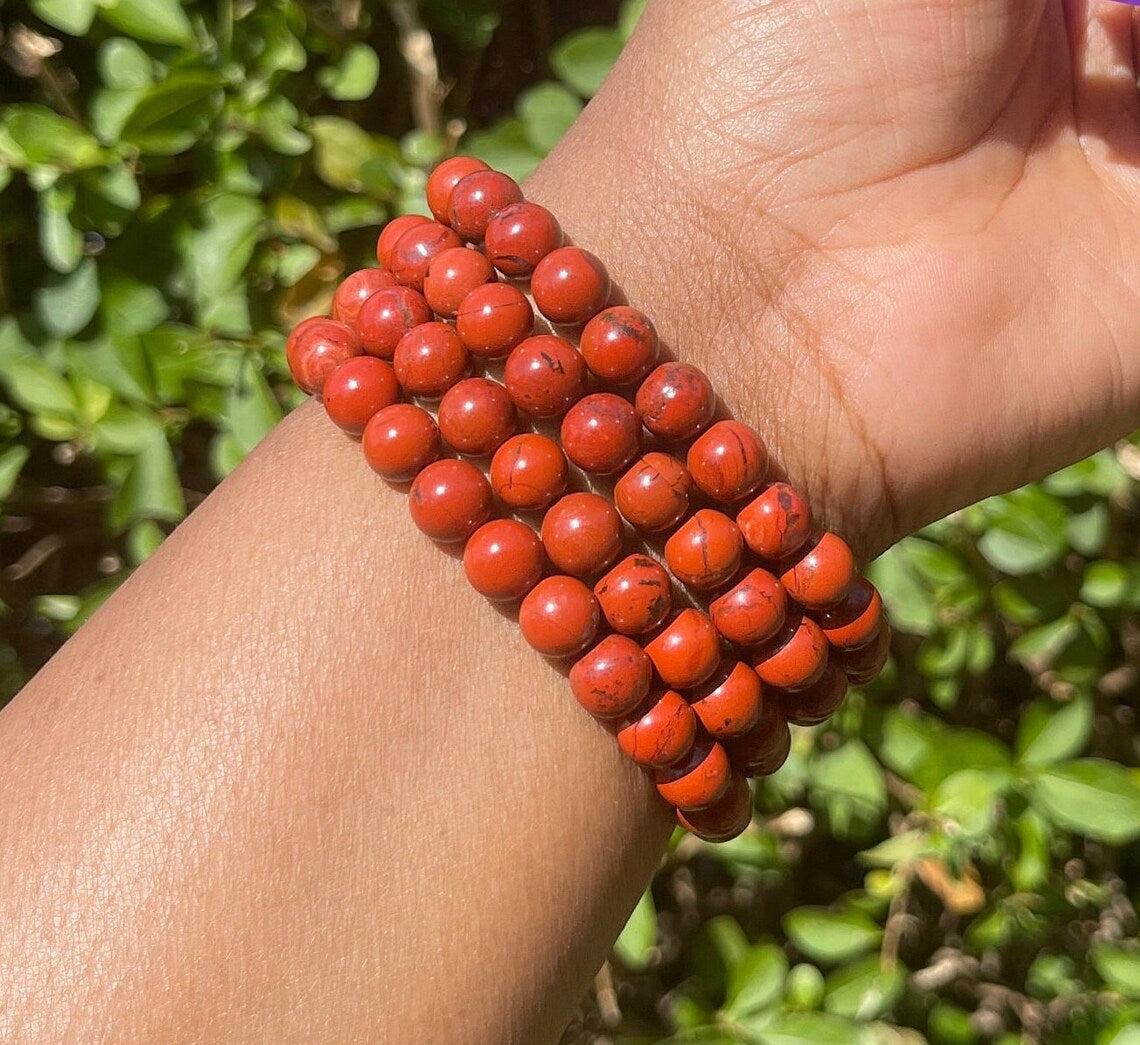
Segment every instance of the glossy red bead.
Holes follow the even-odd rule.
[[[456,247],[444,251],[432,260],[424,280],[423,293],[428,304],[437,315],[450,319],[456,318],[461,305],[471,291],[492,279],[494,275],[490,262],[480,251],[462,247]]]
[[[768,456],[767,449],[757,433],[748,426],[732,420],[725,420],[716,423],[697,438],[689,448],[686,463],[695,484],[711,499],[722,502],[731,502],[747,495],[755,490],[763,480],[767,468]]]
[[[687,469],[680,461],[670,455],[658,452],[649,452],[638,461],[616,482],[614,493],[615,502],[623,517],[632,525],[644,531],[655,532],[671,528],[687,514],[693,485]]]
[[[472,289],[459,306],[456,324],[458,334],[473,355],[483,359],[496,359],[506,357],[514,347],[531,335],[534,324],[534,314],[530,303],[520,290],[510,284],[492,282]]]
[[[779,580],[766,570],[758,568],[752,570],[726,593],[712,602],[708,611],[721,636],[738,645],[749,646],[764,642],[777,633],[783,624],[787,608],[787,594]]]
[[[853,583],[841,601],[823,608],[816,619],[832,647],[846,649],[865,645],[874,639],[883,621],[883,609],[881,597],[871,582],[860,576]]]
[[[620,635],[609,635],[575,663],[569,674],[570,686],[576,699],[591,714],[602,719],[620,718],[629,714],[644,701],[649,692],[653,671],[652,664],[642,648],[630,638]]]
[[[829,645],[816,622],[805,616],[789,615],[777,635],[752,652],[753,664],[762,681],[770,685],[788,689],[804,688],[813,684],[822,676],[828,662]]]
[[[427,180],[425,193],[428,206],[437,221],[446,225],[450,219],[450,201],[452,192],[459,181],[471,173],[490,170],[486,163],[474,157],[459,155],[441,161],[432,171]]]
[[[391,481],[404,482],[413,479],[424,467],[439,457],[441,449],[440,435],[435,422],[430,415],[419,407],[409,403],[396,403],[381,410],[371,418],[365,428],[362,439],[362,449],[368,464],[383,477]]]
[[[397,283],[422,291],[425,277],[433,260],[449,249],[461,246],[461,240],[453,230],[437,222],[429,221],[413,225],[398,238],[390,254],[390,269]]]
[[[576,576],[588,576],[598,573],[612,563],[620,550],[622,537],[620,518],[611,503],[605,498],[591,492],[576,492],[565,495],[548,509],[542,521],[542,540],[548,556],[553,564],[561,571]]]
[[[586,392],[587,369],[581,355],[568,341],[554,335],[537,335],[524,340],[511,351],[504,368],[504,382],[516,406],[525,413],[535,417],[554,417],[563,413]]]
[[[607,304],[611,287],[609,275],[600,260],[590,253],[578,247],[562,247],[551,252],[538,263],[531,277],[531,292],[536,306],[543,315],[555,324],[573,324],[586,323]]]
[[[819,609],[838,602],[844,598],[857,577],[857,568],[852,551],[845,541],[837,535],[829,531],[823,533],[818,539],[806,545],[782,564],[781,580],[791,597],[805,607]]]
[[[643,554],[634,554],[622,559],[597,582],[593,590],[608,623],[615,631],[628,635],[641,635],[651,631],[664,621],[672,607],[672,586],[667,572],[657,561]]]
[[[382,230],[378,238],[376,251],[378,262],[391,272],[393,251],[397,242],[404,233],[415,226],[432,221],[429,217],[419,214],[408,214],[396,217],[387,223]]]
[[[761,699],[760,712],[755,724],[743,736],[725,741],[724,745],[734,766],[748,776],[762,776],[775,772],[785,761],[790,751],[791,739],[790,732],[781,701],[778,695],[771,691],[765,691]]]
[[[681,610],[665,628],[645,648],[663,682],[677,689],[684,689],[699,685],[711,676],[719,663],[721,651],[717,633],[708,615],[691,607]]]
[[[666,563],[674,576],[683,584],[701,590],[714,588],[730,578],[740,564],[743,542],[736,524],[729,516],[712,509],[699,509],[667,541],[664,548]]]
[[[740,661],[726,660],[721,662],[715,674],[687,698],[705,729],[710,735],[719,738],[736,737],[748,731],[758,721],[763,694],[762,684],[752,667]]]
[[[750,549],[761,558],[777,560],[797,551],[806,541],[811,533],[812,519],[810,508],[796,490],[787,483],[774,482],[738,513],[737,522]]]
[[[475,377],[459,381],[444,393],[438,412],[438,424],[444,441],[459,453],[478,456],[492,453],[514,433],[516,425],[516,410],[503,386],[486,378]]]
[[[637,764],[651,768],[664,767],[683,759],[691,749],[697,733],[697,718],[688,703],[676,691],[668,690],[657,697],[651,697],[630,715],[623,723],[617,734],[618,744],[624,754]]]
[[[623,305],[615,305],[604,309],[591,319],[582,330],[579,348],[590,370],[601,379],[620,385],[641,380],[652,366],[658,354],[659,344],[657,332],[649,317],[638,309]]]
[[[513,509],[523,511],[541,510],[547,507],[563,494],[567,485],[568,469],[566,458],[558,444],[547,436],[535,433],[523,433],[509,438],[496,450],[491,463],[490,474],[493,491],[504,504]]]
[[[357,356],[340,365],[326,380],[322,392],[323,403],[330,419],[348,434],[361,435],[368,422],[378,411],[396,402],[400,394],[400,387],[390,363],[368,356]]]
[[[677,808],[695,810],[706,808],[724,796],[728,789],[732,774],[729,759],[722,745],[711,738],[703,737],[696,741],[685,758],[669,766],[657,769],[655,776],[656,787],[661,796]]]
[[[725,794],[713,804],[700,810],[687,810],[677,809],[676,814],[679,824],[702,840],[716,843],[728,841],[740,835],[750,826],[753,813],[752,794],[745,777],[739,773],[733,774]]]
[[[508,277],[517,278],[529,275],[541,259],[562,245],[563,237],[562,231],[556,219],[546,208],[531,202],[518,202],[505,207],[493,216],[487,224],[484,240],[485,250],[494,267]]]
[[[401,338],[410,330],[432,320],[432,312],[426,301],[419,292],[407,287],[393,286],[378,291],[365,300],[358,313],[356,325],[362,347],[366,353],[390,361]]]
[[[600,611],[592,593],[580,580],[563,575],[556,575],[542,579],[524,598],[519,610],[519,624],[524,637],[533,648],[547,656],[558,657],[573,656],[587,648],[594,639],[600,622]]]
[[[490,517],[492,504],[490,487],[482,473],[469,462],[452,459],[442,459],[427,465],[416,475],[409,492],[409,507],[414,522],[423,533],[438,541],[448,543],[464,541]]]
[[[433,321],[416,326],[402,337],[396,346],[393,362],[396,375],[404,389],[411,395],[427,398],[439,398],[463,377],[468,365],[468,354],[454,329],[444,323]]]
[[[286,355],[291,375],[298,386],[307,393],[319,393],[329,375],[344,362],[360,354],[361,348],[356,332],[350,327],[342,322],[324,317],[310,317],[297,325],[287,338]]]
[[[892,634],[888,621],[883,620],[875,637],[863,646],[842,651],[838,655],[840,663],[851,685],[866,685],[877,677],[886,663],[890,653]]]
[[[463,559],[465,573],[472,586],[481,594],[493,601],[507,601],[523,598],[541,580],[543,569],[543,550],[538,536],[531,527],[512,519],[493,519],[479,527],[466,542]]]
[[[716,396],[708,377],[699,369],[688,364],[670,361],[660,365],[645,378],[637,391],[635,405],[647,429],[663,439],[683,441],[692,438],[711,423],[716,409]]]
[[[489,221],[506,207],[523,200],[522,192],[516,182],[507,175],[491,170],[478,170],[460,179],[452,190],[449,199],[449,223],[458,235],[469,242],[483,240]]]
[[[638,452],[641,426],[636,411],[626,400],[612,393],[600,392],[585,396],[569,408],[561,424],[561,442],[567,457],[582,470],[595,474],[610,474],[626,466]]]
[[[394,278],[387,270],[379,268],[364,268],[351,273],[342,280],[334,294],[332,305],[332,314],[334,318],[351,325],[356,323],[361,307],[368,298],[379,290],[396,285]]]
[[[840,707],[847,691],[848,680],[841,667],[833,657],[820,678],[811,686],[801,689],[782,693],[782,702],[787,719],[791,723],[804,726],[816,725],[826,720]]]

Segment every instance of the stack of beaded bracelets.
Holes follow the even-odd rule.
[[[292,375],[305,391],[321,395],[331,420],[362,441],[364,456],[376,473],[409,486],[409,505],[415,525],[437,542],[464,543],[463,566],[472,585],[490,600],[520,600],[518,623],[530,646],[552,658],[575,658],[568,676],[573,693],[587,711],[612,727],[625,754],[647,769],[684,826],[709,841],[729,840],[751,822],[751,797],[746,778],[775,771],[790,751],[789,724],[819,724],[841,704],[848,684],[870,682],[889,655],[890,632],[877,591],[858,574],[849,546],[836,534],[816,530],[806,501],[787,482],[765,482],[769,455],[756,431],[732,419],[716,420],[716,396],[706,375],[689,364],[659,360],[658,338],[651,320],[634,307],[608,304],[612,284],[595,256],[563,242],[561,227],[548,210],[524,199],[517,183],[472,157],[455,157],[440,164],[427,181],[427,203],[436,220],[410,214],[391,221],[376,245],[380,266],[349,274],[334,294],[332,317],[306,318],[289,336],[287,353]],[[619,475],[610,498],[604,477]],[[471,460],[490,459],[489,476]],[[535,309],[548,321],[537,334]]]

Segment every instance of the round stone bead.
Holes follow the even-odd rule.
[[[546,656],[563,657],[576,655],[588,647],[596,635],[600,619],[600,611],[592,593],[580,580],[563,575],[555,575],[542,579],[524,598],[519,610],[519,625],[524,637],[533,648]]]
[[[495,494],[507,507],[522,511],[534,511],[544,509],[562,495],[567,484],[568,468],[565,456],[556,442],[545,435],[534,433],[524,433],[510,437],[495,451],[490,468],[491,483]]]
[[[516,411],[504,386],[480,376],[459,381],[443,394],[438,411],[438,424],[444,441],[459,453],[478,456],[492,454],[516,429]]]
[[[874,638],[864,646],[842,651],[840,658],[840,663],[850,683],[854,685],[866,685],[877,677],[888,659],[890,652],[892,633],[888,622],[884,620]]]
[[[593,590],[607,622],[614,631],[628,635],[641,635],[653,630],[664,621],[672,607],[672,586],[667,572],[657,561],[644,554],[633,554],[621,560],[597,582]]]
[[[561,424],[561,442],[567,457],[577,466],[587,472],[595,474],[610,474],[626,466],[639,450],[640,423],[635,410],[626,400],[612,393],[600,392],[585,396],[569,408]]]
[[[655,361],[659,347],[657,332],[649,317],[638,309],[623,305],[607,307],[591,319],[582,330],[579,348],[591,372],[603,380],[622,385],[641,380]]]
[[[326,378],[322,393],[323,403],[330,419],[348,434],[361,435],[369,421],[380,410],[395,403],[399,397],[400,389],[391,365],[385,361],[368,356],[358,356],[344,362]]]
[[[442,459],[427,465],[416,475],[409,492],[409,507],[413,520],[419,529],[434,540],[447,543],[464,541],[490,517],[492,504],[490,487],[482,473],[469,462],[453,459]]]
[[[478,171],[488,171],[490,166],[475,157],[459,155],[441,161],[432,171],[427,180],[425,193],[428,206],[437,221],[444,224],[450,221],[450,203],[451,195],[458,182],[468,175]]]
[[[537,335],[524,340],[511,351],[504,368],[504,382],[516,406],[526,414],[542,418],[558,416],[563,413],[586,392],[587,369],[581,356],[569,341],[553,335]]]
[[[369,297],[378,291],[395,285],[394,277],[386,270],[379,268],[364,268],[351,273],[339,284],[333,298],[332,307],[333,318],[355,326],[362,306]]]
[[[541,542],[532,528],[513,519],[493,519],[479,527],[466,542],[463,558],[464,570],[469,581],[476,590],[492,601],[504,601],[522,599],[540,580],[543,572],[543,552]]]
[[[563,234],[559,224],[549,210],[537,204],[523,201],[509,205],[493,216],[487,224],[484,246],[488,257],[495,267],[506,276],[513,278],[524,277],[532,273],[539,261],[562,244]]]
[[[668,690],[658,697],[651,696],[623,722],[617,734],[618,744],[624,754],[637,764],[651,768],[661,768],[683,759],[692,747],[697,731],[696,716],[686,701],[674,690]]]
[[[427,412],[414,404],[396,403],[379,411],[366,425],[362,439],[362,448],[366,461],[379,474],[390,481],[403,482],[410,481],[425,467],[439,457],[441,449],[440,435],[435,422]]]
[[[433,321],[416,326],[402,337],[396,347],[393,362],[396,375],[404,389],[411,395],[432,399],[441,397],[446,391],[460,380],[467,369],[469,355],[453,328],[441,322]]]
[[[452,190],[449,201],[449,224],[464,240],[477,241],[483,240],[489,221],[506,207],[522,201],[523,195],[517,183],[507,175],[493,170],[478,170],[460,179]]]
[[[739,530],[731,517],[712,509],[699,509],[667,541],[664,548],[666,562],[671,572],[681,583],[700,590],[707,590],[718,586],[734,574],[740,563],[743,545]]]
[[[706,736],[696,741],[685,758],[669,766],[657,769],[655,776],[656,787],[660,795],[671,804],[681,809],[703,809],[715,803],[727,792],[732,774],[728,755],[720,743]]]
[[[431,261],[424,281],[423,294],[428,304],[436,314],[451,319],[456,318],[461,305],[471,291],[492,279],[494,275],[490,262],[481,252],[463,247],[456,247],[444,251]]]
[[[822,676],[812,685],[801,690],[783,692],[782,697],[783,707],[789,723],[805,726],[816,725],[826,720],[840,707],[847,691],[848,680],[839,664],[832,658]]]
[[[796,616],[789,614],[780,630],[773,638],[753,652],[753,664],[762,681],[770,685],[788,689],[804,688],[813,684],[822,676],[828,662],[828,643],[816,622],[805,616]]]
[[[432,318],[432,312],[426,301],[420,293],[408,287],[395,286],[382,289],[373,294],[362,304],[357,316],[356,325],[362,348],[368,354],[389,360],[393,358],[396,346],[404,335],[417,326],[429,322]]]
[[[858,575],[853,553],[845,541],[834,533],[826,531],[816,540],[803,548],[783,564],[781,579],[790,596],[806,608],[819,609],[843,600]]]
[[[793,487],[783,482],[775,482],[770,485],[744,508],[737,516],[737,522],[750,549],[763,559],[778,560],[797,551],[809,537],[813,525],[809,506]]]
[[[531,292],[536,306],[543,315],[555,324],[578,324],[587,322],[606,305],[611,287],[609,275],[600,260],[592,254],[578,247],[561,247],[548,254],[536,266],[531,279]]]
[[[620,635],[609,635],[575,663],[570,672],[569,679],[575,698],[590,714],[602,719],[620,718],[627,715],[642,703],[648,695],[652,677],[652,664],[642,648],[630,638]]]
[[[412,226],[399,237],[391,252],[390,269],[397,283],[421,291],[428,270],[433,260],[446,250],[461,246],[461,241],[453,230],[437,222],[427,221]]]
[[[704,841],[716,843],[728,841],[740,835],[750,826],[753,812],[752,794],[745,777],[738,773],[733,773],[725,794],[711,805],[699,810],[676,810],[676,816],[680,825]]]
[[[543,544],[552,563],[563,572],[579,577],[593,575],[604,569],[612,563],[620,550],[622,537],[620,518],[610,502],[605,498],[591,492],[574,492],[562,497],[548,509],[543,519],[541,531]]]
[[[712,675],[720,660],[720,647],[717,633],[709,617],[699,610],[687,608],[681,610],[665,628],[645,648],[662,680],[674,688],[685,689],[699,685]]]
[[[635,405],[647,430],[664,439],[682,441],[692,438],[711,423],[716,409],[716,396],[708,377],[699,369],[688,364],[670,361],[660,365],[647,376],[637,391]]]
[[[387,270],[392,271],[393,253],[397,242],[404,233],[417,225],[432,221],[428,216],[417,214],[400,215],[386,224],[378,237],[376,253],[378,261]]]
[[[841,600],[820,610],[817,619],[832,648],[849,649],[865,645],[873,640],[883,620],[882,600],[876,588],[866,578],[858,577]]]
[[[749,646],[764,642],[778,632],[784,621],[787,608],[787,594],[779,580],[766,570],[755,568],[730,590],[711,603],[709,611],[715,626],[722,636],[738,645]]]
[[[748,426],[732,420],[725,420],[716,423],[696,439],[690,447],[687,456],[687,466],[695,484],[711,499],[721,502],[731,502],[747,495],[755,490],[763,480],[768,460],[767,449],[757,433]]]
[[[297,325],[287,339],[286,354],[291,375],[298,386],[307,393],[320,393],[329,375],[344,362],[360,354],[361,348],[357,335],[353,329],[342,322],[324,317],[310,317]]]
[[[724,741],[724,745],[734,766],[748,776],[762,776],[774,772],[784,763],[790,750],[791,737],[782,704],[774,693],[767,691],[762,696],[759,715],[754,725],[741,737]]]
[[[689,696],[689,701],[706,731],[716,738],[736,737],[748,731],[758,721],[763,692],[761,680],[750,666],[740,661],[724,660],[711,678]]]
[[[471,353],[480,359],[496,359],[506,357],[512,349],[532,333],[534,322],[533,309],[524,294],[511,284],[492,282],[472,289],[459,306],[456,325],[457,332]]]
[[[658,452],[649,452],[638,461],[616,482],[614,493],[615,502],[623,517],[632,525],[641,530],[655,532],[671,528],[687,514],[693,484],[687,469],[680,461],[670,455]]]

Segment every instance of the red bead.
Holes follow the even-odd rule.
[[[438,398],[461,379],[467,368],[468,353],[453,328],[441,322],[432,321],[415,327],[402,337],[396,347],[393,361],[396,375],[402,385],[409,394],[426,398]]]
[[[349,434],[360,435],[371,418],[380,410],[395,403],[399,397],[400,388],[390,363],[368,356],[359,356],[348,360],[329,375],[324,385],[322,395],[324,406],[331,420]]]
[[[658,674],[667,684],[678,689],[689,688],[700,684],[711,676],[720,660],[720,647],[717,634],[708,616],[699,610],[688,608],[681,610],[661,633],[646,646],[646,651],[653,661]]]
[[[889,657],[892,637],[891,629],[887,621],[883,620],[874,638],[866,645],[853,649],[842,651],[839,658],[841,665],[852,685],[866,685],[877,677]]]
[[[692,365],[676,362],[667,362],[660,365],[644,379],[636,394],[636,407],[646,427],[661,438],[680,441],[690,439],[707,427],[712,420],[716,409],[716,397],[710,381],[702,371]]]
[[[427,302],[436,314],[451,319],[456,318],[461,305],[470,292],[493,278],[493,271],[490,263],[484,255],[478,251],[463,247],[455,247],[444,251],[432,260],[424,280],[423,293]]]
[[[599,625],[600,613],[597,603],[589,589],[578,579],[562,575],[556,575],[542,579],[523,600],[519,613],[519,624],[524,637],[533,648],[545,655],[555,657],[573,656],[585,649],[593,641]]]
[[[672,607],[672,587],[667,571],[655,560],[643,554],[634,554],[623,559],[601,578],[593,589],[610,628],[627,635],[641,635],[653,630],[665,619]]]
[[[828,644],[817,624],[807,616],[789,616],[776,636],[753,652],[753,664],[762,681],[771,685],[788,689],[804,688],[813,684],[822,676],[828,661]]]
[[[655,776],[656,787],[662,797],[676,807],[686,809],[703,809],[715,803],[727,792],[731,778],[731,766],[727,754],[721,744],[709,738],[703,738],[694,744],[684,759],[672,765],[657,769]]]
[[[619,718],[629,714],[647,697],[652,679],[652,664],[642,648],[630,638],[620,635],[609,635],[575,663],[569,674],[571,689],[579,703],[591,714],[602,719]]]
[[[432,171],[427,180],[425,195],[429,208],[437,221],[447,225],[450,218],[450,200],[452,192],[459,181],[471,173],[490,170],[489,166],[481,160],[468,156],[454,156],[440,162]]]
[[[485,235],[485,248],[488,256],[496,268],[505,275],[516,278],[529,275],[541,259],[562,245],[562,230],[553,215],[545,208],[532,202],[518,202],[505,207],[491,218],[487,225]]]
[[[416,475],[409,492],[409,507],[413,520],[419,529],[433,539],[446,543],[464,541],[490,517],[492,503],[491,490],[484,476],[474,465],[461,460],[443,459],[427,465]]]
[[[687,469],[678,459],[663,453],[651,452],[646,454],[627,471],[615,485],[614,498],[619,511],[628,522],[639,529],[651,532],[669,529],[688,513],[692,482]]]
[[[811,686],[795,691],[788,691],[782,694],[783,707],[787,718],[791,723],[804,726],[816,725],[826,720],[840,707],[847,691],[848,680],[839,664],[832,660],[820,678]]]
[[[679,824],[703,840],[710,842],[723,842],[731,840],[745,831],[751,823],[753,810],[751,790],[744,775],[734,773],[725,794],[717,801],[704,809],[696,810],[677,809],[676,814]]]
[[[417,225],[432,221],[429,217],[419,214],[409,214],[396,217],[387,223],[380,234],[377,243],[377,258],[381,265],[391,272],[392,266],[392,257],[395,246],[400,237],[407,231]]]
[[[463,559],[464,569],[470,584],[481,594],[493,601],[515,600],[523,597],[540,581],[543,570],[543,554],[541,542],[531,527],[512,519],[495,519],[481,525],[466,542]]]
[[[843,649],[853,648],[865,645],[874,639],[883,620],[882,600],[874,585],[862,576],[855,580],[842,600],[821,610],[818,616],[819,625],[832,647]]]
[[[784,622],[787,606],[787,596],[784,588],[777,578],[763,569],[757,568],[749,572],[740,582],[710,605],[709,611],[715,626],[722,636],[737,645],[750,646],[763,642],[775,635]]]
[[[612,563],[620,550],[622,537],[620,519],[616,511],[607,499],[590,492],[578,492],[565,495],[548,509],[542,521],[542,540],[551,562],[563,572],[577,576],[592,575],[604,569]]]
[[[714,588],[735,574],[740,562],[743,544],[738,528],[730,517],[712,509],[699,509],[666,542],[664,550],[666,563],[673,574],[681,583],[702,590]]]
[[[605,309],[592,318],[584,327],[580,339],[580,350],[590,370],[601,379],[619,385],[641,380],[652,365],[657,356],[659,344],[656,330],[650,319],[638,309],[622,305],[616,305]]]
[[[819,609],[842,600],[857,577],[857,570],[852,550],[842,538],[829,531],[823,533],[818,539],[796,553],[790,560],[782,564],[781,580],[791,597],[805,607]]]
[[[461,246],[461,241],[453,230],[437,222],[427,221],[413,226],[403,233],[396,242],[391,252],[390,268],[397,283],[421,290],[428,270],[432,261],[446,250]]]
[[[485,378],[476,377],[459,381],[444,394],[438,410],[438,423],[443,438],[456,452],[472,455],[492,454],[514,431],[516,426],[516,410],[504,387]]]
[[[707,732],[717,738],[736,737],[747,731],[758,721],[763,694],[762,683],[752,668],[743,662],[727,660],[722,662],[714,676],[689,696],[690,703]]]
[[[639,449],[640,423],[635,410],[626,400],[612,393],[602,392],[587,395],[570,407],[561,424],[561,441],[567,457],[584,471],[596,474],[610,474],[627,465]]]
[[[503,209],[522,200],[522,192],[516,182],[507,175],[491,170],[478,170],[461,178],[452,190],[449,201],[449,224],[464,240],[478,241],[483,239],[490,220]]]
[[[356,324],[363,350],[371,355],[391,360],[401,338],[414,327],[429,322],[432,318],[431,309],[421,294],[411,288],[396,286],[377,291],[363,303],[358,313]]]
[[[626,719],[616,737],[622,751],[637,764],[652,768],[660,768],[683,759],[692,747],[696,735],[697,725],[696,716],[686,701],[676,691],[668,690],[659,697],[647,700]]]
[[[733,764],[748,776],[758,776],[772,774],[784,763],[790,750],[791,737],[782,704],[775,694],[769,691],[762,696],[759,716],[755,724],[741,737],[726,741],[724,745]]]
[[[439,457],[441,447],[439,430],[429,413],[412,404],[396,403],[383,409],[373,416],[365,428],[362,439],[363,453],[369,465],[384,478],[392,481],[403,482],[411,480],[426,466]]]
[[[361,348],[357,335],[353,329],[342,322],[324,317],[310,317],[297,325],[288,337],[286,348],[287,360],[292,377],[298,386],[307,393],[319,393],[329,375],[344,362],[360,354]]]
[[[581,356],[568,341],[553,335],[538,335],[524,340],[511,351],[504,369],[504,382],[514,402],[523,412],[536,417],[554,417],[563,413],[584,394],[586,387],[587,369]]]
[[[585,323],[606,305],[610,292],[610,279],[600,260],[590,253],[577,247],[562,247],[550,253],[538,263],[531,278],[531,292],[536,306],[548,319],[557,324],[572,324]]]
[[[482,359],[495,359],[505,357],[517,345],[532,333],[534,322],[533,309],[524,294],[511,284],[494,282],[474,288],[461,303],[457,317],[457,332],[472,354]]]
[[[787,483],[777,482],[770,485],[738,514],[737,522],[750,549],[761,558],[778,560],[798,550],[808,538],[812,527],[810,508],[801,496]]]
[[[687,466],[695,484],[708,496],[714,500],[724,502],[734,501],[752,492],[762,482],[767,467],[768,455],[764,443],[753,429],[736,421],[724,420],[715,424],[696,439],[689,449],[687,457]]]
[[[496,450],[491,462],[490,475],[493,489],[497,497],[510,508],[523,511],[542,510],[563,494],[567,483],[568,469],[564,454],[556,442],[543,434],[523,433],[510,438]]]
[[[396,285],[392,274],[381,268],[364,268],[351,273],[339,284],[333,298],[332,313],[334,318],[351,325],[356,324],[361,307],[370,296],[378,291]]]

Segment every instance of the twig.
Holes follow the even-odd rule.
[[[50,534],[37,541],[17,560],[5,568],[4,574],[7,579],[15,581],[22,580],[34,571],[63,547],[65,541],[57,534]]]
[[[614,1028],[620,1025],[622,1019],[622,1015],[613,981],[610,963],[606,961],[596,975],[594,985],[597,1004],[603,1023],[609,1028]]]
[[[388,10],[399,36],[399,49],[411,75],[411,103],[414,120],[419,129],[434,136],[442,130],[442,102],[447,92],[439,77],[439,69],[431,35],[420,21],[414,0],[388,0]]]

